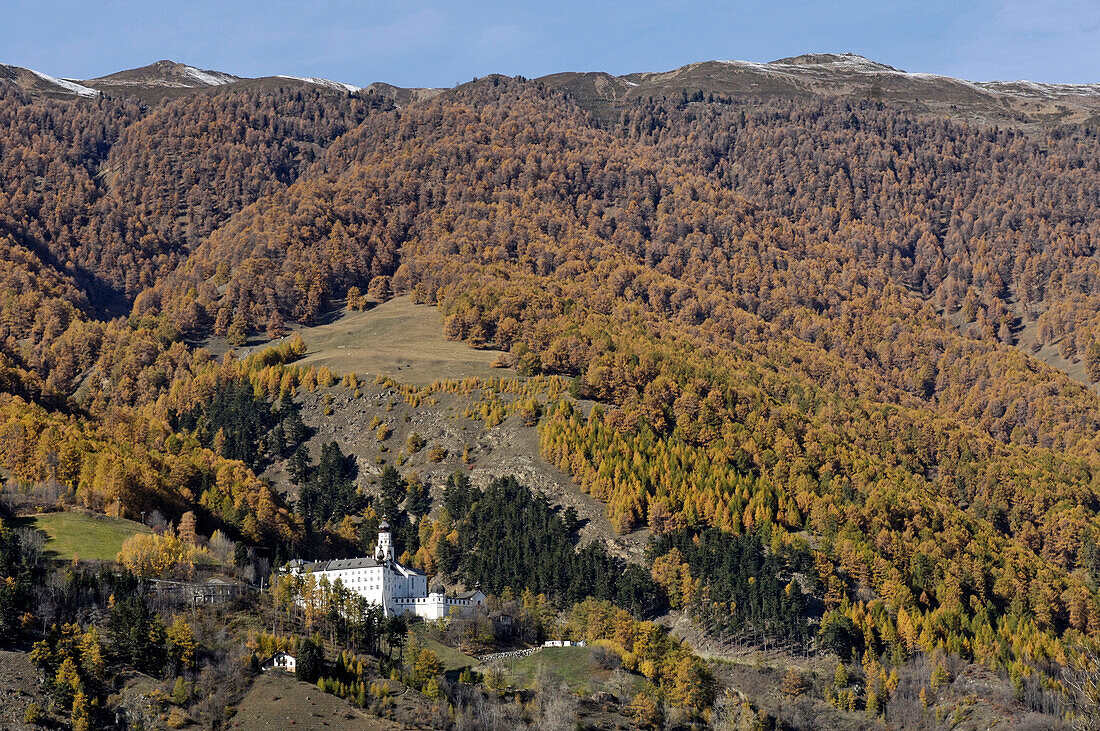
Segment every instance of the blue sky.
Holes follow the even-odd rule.
[[[1100,3],[1095,0],[931,0],[898,2],[857,0],[695,2],[691,0],[589,0],[585,2],[425,0],[382,2],[342,0],[175,0],[0,0],[0,61],[72,78],[88,78],[166,58],[246,76],[282,74],[320,76],[361,85],[378,80],[405,86],[448,86],[493,72],[532,77],[564,70],[602,70],[614,73],[667,70],[693,61],[715,59],[764,61],[810,51],[852,51],[906,70],[939,73],[977,80],[1026,78],[1039,81],[1100,82]]]

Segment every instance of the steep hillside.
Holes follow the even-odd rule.
[[[539,453],[538,431],[533,423],[526,423],[516,404],[520,397],[505,390],[510,384],[505,383],[499,392],[487,383],[469,392],[441,390],[412,407],[404,398],[401,390],[392,384],[366,381],[354,390],[341,385],[301,396],[303,420],[314,432],[307,446],[316,457],[324,444],[336,440],[345,454],[355,456],[360,482],[368,492],[375,495],[383,464],[398,463],[405,475],[414,475],[428,487],[437,507],[431,517],[438,516],[447,479],[457,471],[468,475],[480,487],[501,475],[515,475],[525,485],[545,496],[553,506],[573,509],[581,522],[579,536],[583,544],[597,542],[614,555],[643,564],[649,531],[640,529],[623,536],[608,519],[603,503],[577,489],[567,473],[546,462]],[[296,493],[283,464],[262,475],[291,496]],[[509,410],[501,421],[483,416],[483,409],[495,406]],[[408,445],[412,434],[424,439],[424,446],[412,452]]]
[[[340,374],[354,374],[355,383],[340,382],[328,389],[299,393],[303,421],[313,433],[306,443],[311,454],[318,455],[324,444],[334,441],[358,462],[358,483],[373,493],[384,463],[397,462],[407,474],[416,474],[434,495],[437,514],[448,477],[456,471],[466,473],[480,486],[500,475],[513,475],[560,507],[573,507],[582,522],[580,536],[584,542],[598,541],[619,557],[641,563],[649,531],[639,530],[623,537],[608,520],[602,503],[577,489],[567,474],[541,459],[536,423],[522,414],[522,396],[515,387],[523,381],[513,369],[491,366],[501,355],[500,351],[474,349],[442,337],[442,319],[436,307],[414,304],[404,295],[361,311],[339,311],[331,322],[297,330],[308,348],[296,366],[329,368]],[[284,462],[274,464],[262,476],[291,497],[297,492]],[[236,352],[243,358],[284,341],[259,339]],[[410,405],[403,389],[424,389],[430,394]],[[414,433],[425,441],[414,453],[407,446]],[[224,352],[225,343],[214,337],[208,344],[215,352]],[[458,385],[472,382],[480,384],[467,390]]]
[[[10,264],[1,275],[9,282],[0,331],[6,353],[18,361],[39,365],[60,391],[71,396],[99,355],[82,348],[77,360],[62,365],[55,343],[45,343],[75,320],[125,313],[134,298],[183,260],[193,245],[243,206],[297,178],[332,141],[386,104],[381,100],[301,87],[245,90],[171,101],[150,109],[126,99],[102,99],[88,105],[38,99],[10,86],[0,86],[0,121],[5,146],[0,151],[0,240]],[[182,334],[196,327],[194,313],[186,308],[179,314]],[[99,336],[83,334],[78,340],[97,343]]]

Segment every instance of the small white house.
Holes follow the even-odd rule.
[[[262,671],[270,671],[275,670],[290,673],[296,672],[296,658],[288,653],[282,652],[276,652],[273,656],[261,664]]]
[[[546,640],[542,647],[546,648],[559,647],[586,647],[587,645],[586,641],[556,640]]]

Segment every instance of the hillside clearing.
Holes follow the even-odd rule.
[[[330,323],[298,330],[309,349],[300,365],[323,365],[339,373],[380,374],[391,376],[402,382],[416,385],[429,384],[435,381],[471,377],[491,378],[514,377],[516,372],[506,369],[490,367],[501,351],[474,349],[462,343],[445,339],[443,335],[443,317],[437,308],[413,303],[410,296],[400,296],[364,311],[341,311]]]
[[[32,516],[27,524],[44,532],[49,537],[44,548],[60,559],[70,560],[74,557],[89,560],[114,560],[124,541],[138,532],[151,532],[149,528],[135,521],[77,512],[58,512]]]
[[[529,687],[533,685],[540,669],[559,679],[569,687],[571,691],[589,694],[600,690],[601,682],[606,680],[608,673],[598,671],[593,663],[591,647],[553,647],[542,649],[528,656],[508,663],[508,669],[516,687]]]
[[[448,672],[478,665],[479,661],[475,658],[466,655],[454,648],[442,644],[425,636],[423,624],[416,624],[411,629],[421,646],[435,653],[444,668],[444,672]]]

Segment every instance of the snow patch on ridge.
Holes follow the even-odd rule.
[[[231,75],[218,72],[210,72],[189,66],[184,66],[183,69],[186,74],[200,83],[207,86],[218,86],[232,83],[238,79]]]
[[[79,96],[89,98],[101,95],[99,91],[67,80],[57,78],[30,68],[31,73],[54,85]]]
[[[807,62],[793,63],[786,60],[774,61],[767,63],[733,60],[723,60],[718,63],[796,81],[830,80],[838,73],[857,74],[862,76],[906,78],[926,82],[945,82],[957,84],[982,93],[999,91],[971,81],[931,73],[909,72],[884,65],[855,54],[807,54],[808,57],[821,56],[829,59],[822,62]]]
[[[796,63],[791,59],[782,59],[768,63],[734,60],[722,60],[717,63],[790,79],[823,78],[834,72],[852,73],[869,76],[891,76],[912,79],[916,81],[953,83],[981,93],[1023,98],[1032,98],[1039,96],[1054,98],[1070,96],[1100,98],[1100,84],[1045,83],[1022,80],[977,82],[938,74],[906,71],[881,64],[856,54],[810,53],[796,59],[810,59],[820,57],[821,61],[802,60]]]
[[[979,86],[990,91],[1011,96],[1029,97],[1035,94],[1045,95],[1054,97],[1063,96],[1100,97],[1100,84],[1081,84],[1036,82],[1023,80],[1015,81],[1000,81],[978,82]]]
[[[323,87],[344,90],[353,93],[359,91],[361,88],[354,85],[322,78],[312,77],[303,77],[279,74],[275,77],[301,81]]]

